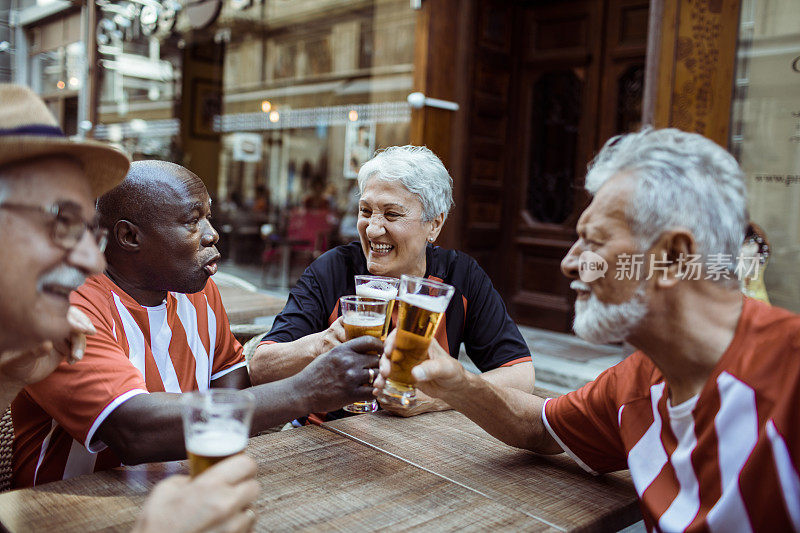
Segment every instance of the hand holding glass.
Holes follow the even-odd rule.
[[[360,296],[345,296],[340,298],[340,307],[343,319],[342,323],[345,331],[346,340],[349,340],[366,335],[382,340],[385,338],[384,329],[388,302],[384,299],[372,298]],[[376,400],[358,402],[345,406],[344,410],[355,413],[374,412],[378,408]]]
[[[403,275],[400,283],[397,334],[390,358],[390,372],[382,392],[381,400],[409,408],[415,397],[415,391],[411,369],[428,358],[427,351],[444,313],[454,292],[453,286],[427,279]]]
[[[244,451],[248,442],[255,401],[254,397],[250,392],[231,389],[212,389],[181,394],[184,437],[192,478],[220,461]]]

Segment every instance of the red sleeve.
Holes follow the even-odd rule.
[[[550,433],[568,454],[585,469],[594,473],[602,473],[615,471],[627,468],[627,454],[620,436],[618,421],[619,406],[616,397],[618,380],[626,375],[629,358],[620,364],[605,371],[594,381],[575,391],[546,402],[543,409],[543,419]]]
[[[228,317],[224,307],[216,284],[210,279],[205,290],[209,305],[214,315],[216,323],[215,343],[211,373],[211,381],[218,378],[237,368],[246,366],[245,359],[242,346],[231,331]]]
[[[50,376],[26,389],[30,396],[73,437],[92,451],[99,451],[103,446],[88,446],[97,428],[113,410],[130,397],[148,391],[143,376],[130,362],[123,348],[124,339],[117,340],[115,333],[114,318],[117,312],[109,307],[109,299],[91,288],[82,288],[80,293],[73,293],[70,301],[91,319],[97,331],[95,335],[87,337],[87,347],[82,360],[72,365],[62,363]],[[91,302],[93,296],[98,302]]]

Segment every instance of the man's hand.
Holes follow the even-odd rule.
[[[72,364],[82,359],[86,345],[86,335],[94,335],[96,331],[90,319],[83,313],[75,307],[70,307],[67,316],[71,331],[69,338],[56,343],[48,341],[32,350],[24,351],[10,351],[0,354],[0,379],[4,385],[14,386],[20,389],[26,386],[42,380],[55,370],[58,365],[66,358],[68,363]]]
[[[464,387],[467,377],[467,372],[459,362],[448,354],[436,341],[432,341],[428,350],[428,360],[424,361],[412,369],[412,375],[415,379],[415,385],[418,397],[422,399],[423,404],[420,409],[427,409],[417,411],[413,405],[410,413],[402,416],[411,416],[425,412],[450,408],[436,398],[443,398],[449,392],[458,391]],[[396,329],[387,337],[383,354],[380,360],[380,375],[374,382],[375,389],[374,394],[380,396],[391,368],[390,355],[393,348],[396,334]],[[393,413],[400,409],[391,409]],[[420,390],[424,395],[419,394]]]
[[[247,456],[237,455],[215,465],[193,479],[186,476],[173,476],[157,485],[144,505],[142,513],[134,528],[133,533],[152,533],[166,531],[173,533],[197,533],[209,531],[230,533],[250,531],[256,519],[255,513],[249,509],[257,497],[260,488],[254,478],[257,470],[255,462]]]
[[[303,381],[302,390],[309,394],[310,412],[333,411],[353,402],[371,400],[372,396],[371,376],[377,376],[378,356],[384,346],[379,340],[367,335],[338,345],[317,358],[298,375]]]
[[[346,341],[346,337],[343,325],[343,317],[339,317],[323,332],[318,341],[316,355],[318,356],[327,352]]]

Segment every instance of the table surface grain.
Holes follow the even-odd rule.
[[[583,529],[616,531],[641,519],[637,496],[627,472],[596,476],[587,473],[565,454],[547,457],[510,447],[495,439],[463,415],[453,410],[405,418],[379,413],[347,418],[325,423],[327,428],[473,490],[494,500],[545,522],[560,530],[578,530]]]
[[[254,507],[258,517],[255,531],[372,531],[376,530],[509,531],[615,530],[638,519],[635,494],[628,479],[620,475],[591,478],[563,456],[545,458],[504,446],[457,412],[443,412],[404,419],[377,413],[339,420],[322,427],[310,426],[252,438],[246,453],[257,460],[261,493]],[[120,468],[67,480],[0,494],[0,522],[11,531],[130,531],[148,493],[157,482],[170,475],[189,471],[185,461]]]

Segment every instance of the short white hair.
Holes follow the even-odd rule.
[[[698,134],[684,132],[677,129],[654,129],[647,127],[638,132],[614,137],[608,141],[590,164],[585,183],[587,191],[594,195],[609,178],[621,173],[630,173],[637,178],[636,189],[625,213],[642,252],[646,250],[667,230],[680,227],[691,230],[699,252],[707,261],[710,255],[730,257],[729,269],[733,269],[743,241],[747,220],[746,191],[743,172],[734,157],[714,142]]]
[[[399,181],[403,186],[420,199],[423,209],[423,221],[431,221],[442,213],[446,218],[453,205],[453,180],[440,159],[428,147],[407,145],[405,146],[393,146],[377,152],[375,156],[364,164],[358,172],[359,193],[363,194],[367,180],[374,177],[386,181]]]

